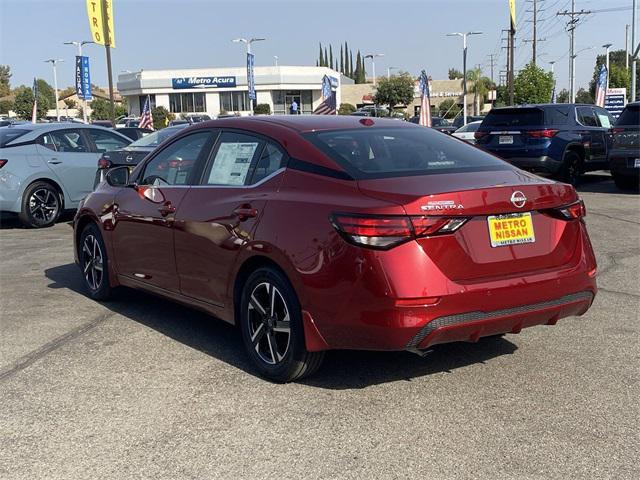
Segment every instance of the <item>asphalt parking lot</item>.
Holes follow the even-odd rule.
[[[637,453],[640,448],[639,322],[640,300],[640,196],[617,192],[608,174],[589,174],[580,190],[588,209],[587,221],[599,264],[599,293],[591,310],[583,317],[562,320],[554,327],[538,327],[499,339],[441,346],[424,358],[408,353],[330,352],[320,373],[301,383],[274,385],[254,375],[242,349],[240,336],[232,327],[191,310],[139,292],[122,291],[116,301],[99,305],[84,296],[79,273],[73,262],[70,224],[63,222],[47,230],[24,230],[11,220],[3,222],[0,236],[0,479],[192,478],[559,478],[640,478]]]

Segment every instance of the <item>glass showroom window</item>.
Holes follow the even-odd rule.
[[[179,94],[169,94],[170,112],[175,113],[181,113],[206,112],[206,106],[205,93],[181,93]]]
[[[222,92],[219,94],[220,100],[220,109],[228,112],[241,111],[245,111],[250,110],[250,104],[248,96],[248,92]]]

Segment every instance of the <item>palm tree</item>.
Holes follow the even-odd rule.
[[[474,94],[474,115],[479,115],[480,111],[480,101],[484,102],[487,94],[494,86],[493,82],[487,76],[482,76],[482,72],[480,68],[467,71],[467,81],[473,84],[472,90]]]

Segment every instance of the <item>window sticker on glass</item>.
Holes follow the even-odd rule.
[[[598,113],[598,117],[600,121],[602,127],[606,128],[610,128],[611,126],[611,124],[608,116]]]
[[[222,142],[219,147],[208,180],[208,184],[216,185],[244,185],[252,160],[259,143],[257,142],[242,142],[226,143]]]

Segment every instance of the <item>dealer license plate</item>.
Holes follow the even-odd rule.
[[[512,135],[502,135],[500,136],[499,137],[499,144],[512,144],[514,143],[514,139]]]
[[[490,236],[491,246],[496,247],[519,244],[531,243],[535,242],[535,236],[533,226],[531,212],[520,213],[490,216],[488,218],[488,224]]]

